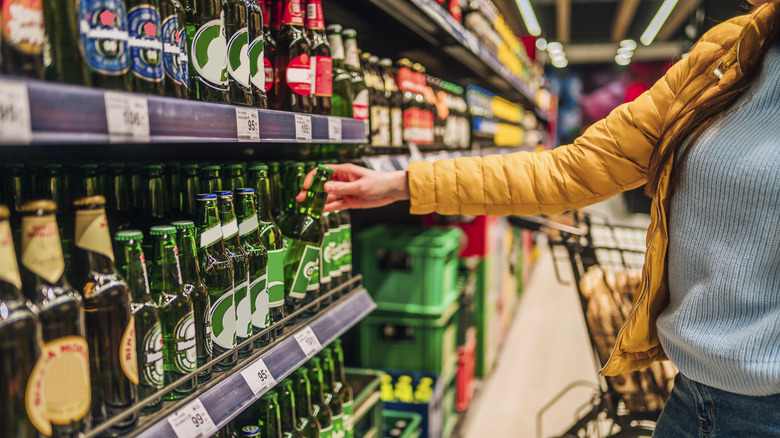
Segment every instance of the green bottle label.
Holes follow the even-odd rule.
[[[251,335],[252,317],[251,300],[249,294],[249,281],[247,279],[236,285],[235,290],[234,297],[236,304],[236,335],[241,338],[246,338]]]
[[[284,306],[284,249],[277,249],[279,250],[268,251],[268,285],[269,307],[273,308]]]
[[[254,304],[252,316],[252,325],[258,329],[264,329],[270,326],[269,295],[267,284],[268,274],[259,277],[250,284],[250,298]]]
[[[349,401],[348,403],[343,404],[343,418],[342,422],[345,433],[346,438],[354,438],[353,409],[353,401]]]
[[[250,42],[249,49],[249,58],[250,82],[258,89],[262,91],[266,91],[265,76],[264,53],[264,43],[262,33],[254,41]]]
[[[233,79],[244,87],[249,87],[249,79],[250,75],[249,64],[248,41],[248,30],[245,26],[233,35],[228,43],[227,53],[228,55],[228,72]]]
[[[233,349],[236,345],[236,310],[234,302],[234,290],[230,289],[220,296],[220,297],[212,306],[209,313],[212,331],[211,337],[214,344],[226,350]]]
[[[348,224],[343,226],[344,227],[343,236],[342,240],[341,245],[340,255],[343,261],[341,267],[341,273],[351,273],[352,269],[351,250],[351,225]]]
[[[342,414],[332,416],[333,427],[332,438],[345,438],[345,433],[343,425],[343,414]]]
[[[320,431],[320,438],[332,438],[333,432],[333,425],[331,424],[326,428],[322,428]]]
[[[320,264],[319,271],[320,283],[327,284],[331,283],[332,270],[331,272],[329,260],[327,260],[328,255],[328,244],[332,241],[334,232],[330,230],[325,233],[320,254]]]
[[[309,277],[309,281],[308,285],[306,289],[307,292],[315,292],[319,290],[320,286],[320,278],[321,256],[321,248],[317,248],[317,252],[312,269],[312,273]]]
[[[177,323],[174,330],[175,346],[175,365],[178,371],[182,373],[188,373],[194,371],[197,367],[197,358],[194,317],[193,313],[189,313]]]
[[[338,229],[329,233],[329,236],[326,237],[327,242],[324,242],[322,251],[323,255],[323,265],[325,270],[328,274],[332,281],[333,278],[340,276],[340,268],[337,259],[337,247],[340,236],[340,230]]]
[[[304,298],[307,290],[309,289],[313,277],[317,278],[318,285],[318,277],[314,276],[318,271],[319,258],[320,248],[306,244],[303,249],[301,258],[293,278],[289,293],[290,297],[298,299]],[[295,251],[292,241],[285,237],[285,246],[288,251]]]
[[[223,87],[227,85],[227,70],[226,65],[227,45],[223,25],[224,20],[222,18],[209,21],[199,28],[193,38],[192,43],[191,57],[196,71],[206,82],[215,87]]]
[[[162,387],[164,384],[163,344],[161,325],[158,321],[146,334],[143,339],[143,353],[141,358],[142,364],[143,385]]]

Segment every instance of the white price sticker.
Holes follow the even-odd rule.
[[[216,426],[200,400],[201,399],[197,399],[172,414],[167,419],[178,438],[201,438],[210,437],[215,434],[218,430]]]
[[[299,114],[295,114],[295,133],[297,141],[312,141],[312,121],[311,116]]]
[[[247,383],[253,392],[255,396],[259,396],[271,388],[276,384],[276,381],[261,358],[243,370],[241,373]]]
[[[30,110],[27,85],[22,82],[0,80],[0,142],[17,143],[28,143],[32,141],[32,136]]]
[[[306,326],[304,329],[294,335],[295,338],[307,358],[313,357],[316,353],[322,349],[322,346],[316,335],[313,331],[310,326]]]
[[[256,109],[240,108],[236,108],[237,136],[239,141],[254,141],[259,140],[260,136],[258,111]]]
[[[148,140],[150,135],[150,129],[147,99],[145,97],[116,92],[105,92],[104,96],[108,129],[108,133],[111,140],[125,140],[129,139],[142,140]]]
[[[342,120],[337,118],[330,117],[328,120],[328,136],[330,141],[335,142],[341,142],[343,137],[342,134]]]

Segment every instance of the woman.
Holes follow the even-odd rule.
[[[410,163],[408,172],[380,173],[349,165],[336,165],[335,181],[325,185],[330,195],[327,210],[374,207],[409,198],[412,213],[516,215],[553,214],[595,203],[644,184],[653,201],[643,288],[618,336],[613,354],[601,374],[613,375],[650,366],[652,362],[669,358],[680,369],[672,395],[656,426],[655,437],[780,437],[780,46],[777,39],[780,26],[780,1],[753,1],[753,12],[718,25],[702,37],[687,58],[677,63],[648,91],[631,103],[623,104],[569,145],[541,154],[518,153],[510,155]]]

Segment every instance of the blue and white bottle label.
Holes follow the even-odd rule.
[[[150,5],[142,5],[133,8],[128,12],[129,40],[132,68],[135,75],[150,82],[160,82],[163,78],[163,44],[161,40],[161,22],[158,10]]]
[[[166,76],[177,83],[181,83],[182,79],[182,64],[180,59],[181,51],[180,39],[182,35],[178,18],[176,15],[171,15],[162,22],[162,28],[161,32],[163,47],[163,64]]]
[[[181,68],[181,74],[182,82],[185,87],[189,88],[189,55],[188,48],[187,37],[184,26],[180,26],[179,35],[177,41],[179,45],[180,53],[179,57]]]
[[[125,74],[130,66],[130,56],[128,46],[128,25],[126,11],[124,5],[116,0],[81,0],[79,4],[80,33],[86,62],[91,69],[109,75],[118,75]]]

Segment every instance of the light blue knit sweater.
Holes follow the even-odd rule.
[[[767,395],[780,393],[780,48],[776,43],[764,60],[761,74],[747,95],[716,124],[702,135],[692,152],[682,174],[681,187],[674,193],[671,203],[668,258],[671,304],[660,316],[657,325],[662,345],[672,362],[690,379],[727,391],[748,395]]]

